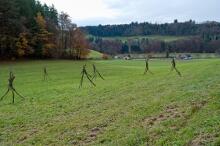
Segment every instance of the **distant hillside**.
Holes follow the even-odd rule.
[[[164,36],[160,35],[144,36],[120,37],[99,37],[88,35],[90,36],[87,36],[91,46],[93,50],[95,50],[106,54],[117,55],[115,54],[138,53],[170,53],[174,52],[179,53],[220,53],[220,37],[217,35],[210,36],[206,37],[198,36]]]
[[[92,49],[100,52],[113,55],[117,54],[136,53],[166,53],[168,57],[170,52],[171,53],[173,52],[178,53],[220,53],[220,23],[216,22],[207,22],[198,24],[193,21],[181,22],[181,23],[176,20],[172,23],[159,24],[143,23],[136,23],[116,25],[109,25],[89,26],[80,28],[87,32],[88,39],[92,47]]]
[[[184,40],[189,39],[192,37],[190,36],[170,36],[154,35],[150,35],[148,36],[136,36],[120,37],[100,37],[104,40],[119,40],[123,42],[126,42],[130,40],[141,40],[143,39],[154,40],[168,42],[170,42],[180,40]],[[93,37],[95,36],[91,36],[91,35],[88,37]]]
[[[140,23],[123,24],[117,25],[109,25],[89,26],[84,27],[80,28],[83,29],[86,33],[94,36],[107,37],[112,37],[119,36],[117,37],[138,36],[155,35],[176,36],[184,36],[205,35],[215,35],[220,34],[220,23],[218,22],[209,22],[201,23],[199,24],[194,21],[191,20],[186,22],[181,22],[181,23],[176,20],[172,23],[158,24],[146,23],[148,22]]]

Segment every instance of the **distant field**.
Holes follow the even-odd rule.
[[[132,40],[136,39],[140,40],[144,38],[146,38],[152,40],[159,40],[167,42],[177,41],[176,40],[188,39],[190,36],[166,36],[156,35],[152,35],[150,36],[140,36],[124,37],[101,37],[105,40],[120,40],[124,42],[125,41],[130,40],[128,39]]]
[[[83,145],[106,146],[144,146],[148,145],[153,146],[181,146],[185,145],[194,146],[207,145],[220,146],[220,59],[199,59],[201,60],[181,61],[177,61],[177,68],[183,73],[181,78],[174,72],[170,72],[170,60],[151,60],[148,65],[153,74],[149,74],[143,75],[145,63],[144,60],[132,60],[128,61],[122,60],[92,61],[35,61],[14,63],[10,62],[0,63],[0,92],[1,96],[7,90],[8,69],[12,68],[16,76],[15,83],[15,89],[27,98],[23,101],[16,96],[15,105],[11,104],[12,98],[10,93],[4,100],[0,102],[0,146],[28,146],[32,145],[41,146],[64,146]],[[82,67],[86,62],[88,70],[92,76],[92,64],[95,64],[106,80],[97,79],[95,81],[97,87],[93,87],[86,78],[82,89],[79,89],[80,75]],[[43,82],[42,69],[46,65],[48,68],[49,80]]]
[[[220,56],[219,54],[213,53],[170,53],[170,57],[177,57],[177,59],[179,55],[184,55],[189,54],[191,55],[193,59],[200,59],[215,58],[219,58]],[[166,53],[150,53],[146,54],[131,54],[132,58],[141,59],[145,58],[149,55],[153,58],[164,58],[166,57]],[[127,54],[118,54],[120,55],[116,55],[122,58],[125,56],[129,55]]]

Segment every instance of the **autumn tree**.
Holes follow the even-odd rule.
[[[85,37],[85,35],[79,28],[75,28],[71,30],[71,47],[70,45],[71,53],[73,54],[71,54],[74,58],[78,60],[79,59],[85,59],[88,55],[90,51],[89,49],[90,47],[88,42]]]
[[[20,33],[19,37],[16,43],[17,55],[20,57],[28,56],[34,53],[34,51],[31,47],[28,42],[27,35],[26,33]]]
[[[53,52],[55,47],[55,45],[53,41],[53,33],[48,32],[46,28],[46,22],[44,18],[41,14],[40,11],[37,15],[37,17],[35,19],[38,26],[38,31],[33,38],[33,44],[35,45],[36,49],[36,53],[37,57],[43,56],[44,57],[51,57],[53,56]]]
[[[67,13],[61,12],[61,14],[59,16],[60,34],[61,37],[60,42],[60,46],[59,46],[62,51],[67,49],[68,47],[68,43],[67,45],[69,31],[71,28],[71,22],[70,17]]]

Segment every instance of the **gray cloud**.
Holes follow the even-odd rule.
[[[192,19],[197,22],[201,22],[209,20],[212,21],[220,21],[220,16],[218,11],[220,10],[220,0],[101,0],[104,5],[109,9],[109,12],[118,12],[114,17],[109,17],[110,13],[106,13],[101,18],[95,16],[91,18],[81,19],[82,20],[72,19],[79,25],[87,25],[110,24],[116,24],[129,23],[133,21],[143,22],[145,21],[154,23],[158,23],[171,22],[175,19],[177,19],[180,21],[186,21]],[[72,12],[67,12],[70,13]]]

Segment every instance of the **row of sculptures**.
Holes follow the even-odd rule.
[[[95,65],[96,64],[91,65],[93,66],[93,75],[89,74],[87,70],[86,69],[86,65],[87,64],[83,65],[81,73],[81,78],[79,88],[82,88],[84,79],[86,77],[94,87],[95,86],[97,85],[94,82],[94,78],[95,80],[98,76],[99,77],[103,80],[105,80],[104,78],[98,70]],[[7,90],[0,99],[0,101],[4,99],[9,92],[11,91],[12,95],[12,103],[16,102],[15,101],[15,95],[16,95],[22,99],[24,99],[24,96],[23,96],[18,92],[15,90],[13,82],[14,84],[15,76],[14,74],[11,70],[9,73],[8,85],[8,89]],[[181,76],[181,75],[180,71],[176,68],[176,62],[174,58],[173,58],[171,62],[171,71],[175,70],[178,75]],[[149,66],[149,58],[146,58],[145,61],[145,69],[144,74],[147,74],[149,72],[151,74],[153,74],[150,69]],[[43,70],[43,79],[44,81],[48,79],[49,77],[48,72],[46,67],[44,67]]]

